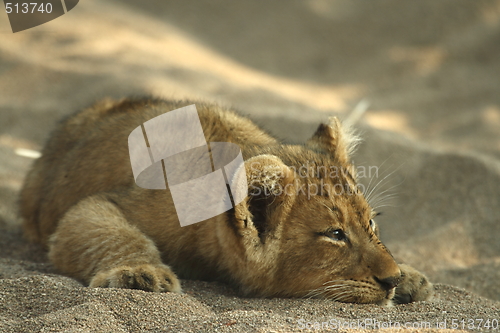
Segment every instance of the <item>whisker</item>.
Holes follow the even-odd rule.
[[[344,294],[346,295],[341,295],[341,296],[336,298],[336,301],[341,302],[346,302],[346,301],[350,295],[351,294]]]
[[[378,198],[384,195],[384,194],[389,192],[395,188],[401,185],[404,182],[401,182],[397,184],[392,186],[389,188],[377,194],[369,200],[372,202],[376,201],[377,199]]]
[[[372,182],[375,177],[370,177],[370,180],[367,186],[366,192],[369,192],[371,188],[370,187],[372,183]],[[393,155],[392,153],[387,159],[382,162],[378,168],[381,168]]]
[[[378,200],[372,202],[371,205],[373,207],[377,206],[383,203],[389,202],[399,196],[400,193],[392,193],[394,194],[390,194],[378,199]]]
[[[341,293],[334,295],[333,295],[330,297],[329,298],[335,301],[339,301],[340,302],[344,299],[350,295],[350,292],[346,292],[348,291]]]
[[[391,205],[380,205],[372,208],[375,210],[376,210],[383,207],[399,207],[401,206]]]
[[[391,191],[392,190],[403,184],[406,179],[403,179],[402,181],[397,184],[394,185],[387,189],[386,189],[380,193],[376,194],[374,197],[370,198],[370,202],[372,205],[372,202],[376,202],[376,200],[384,194]],[[374,203],[373,205],[375,205]]]
[[[365,198],[372,206],[374,206],[370,203],[380,197],[382,194],[386,193],[396,187],[401,185],[405,180],[405,179],[399,183],[385,190],[381,193],[375,194],[377,189],[385,184],[386,180],[401,168],[405,163],[402,163],[401,165],[391,172],[385,176],[379,181],[373,187],[365,196]]]
[[[323,283],[323,286],[309,291],[302,297],[310,299],[310,298],[323,297],[325,296],[332,299],[331,293],[336,293],[334,297],[337,295],[342,295],[345,293],[349,293],[349,290],[344,290],[350,287],[350,286],[344,283],[339,284],[334,282],[344,282],[344,280],[334,280]],[[330,284],[332,285],[325,285]]]
[[[324,203],[320,203],[327,208],[327,209],[331,211],[332,210],[331,207],[330,207]],[[324,284],[328,283],[330,282],[327,282]]]
[[[337,282],[341,281],[339,282],[343,282],[346,280],[341,279],[337,279],[335,280],[331,280],[324,283],[323,282],[323,286],[328,284],[331,283]]]
[[[310,298],[310,297],[318,294],[324,291],[324,287],[320,287],[320,288],[313,289],[308,292],[308,293],[303,296],[304,297]]]
[[[375,192],[375,191],[378,187],[382,185],[385,180],[392,175],[397,171],[398,171],[398,168],[387,175],[379,181],[378,182],[365,197],[367,201],[370,201],[371,197]]]
[[[323,288],[326,290],[331,290],[336,289],[336,290],[348,288],[350,286],[344,285],[339,285],[337,286],[331,286]]]
[[[319,287],[321,288],[314,289],[309,292],[308,295],[310,294],[321,293],[325,291],[327,287]]]

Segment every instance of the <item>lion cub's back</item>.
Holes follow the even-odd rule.
[[[119,101],[104,100],[61,121],[51,135],[42,152],[42,157],[36,160],[25,181],[20,197],[20,214],[25,232],[29,239],[46,244],[48,237],[54,232],[58,221],[67,210],[83,198],[99,192],[105,192],[134,185],[128,150],[128,136],[132,130],[146,121],[164,113],[194,103],[187,101],[178,102],[144,98],[145,99],[127,99]],[[266,134],[249,120],[213,105],[196,103],[207,141],[228,141],[242,145],[267,145],[276,143],[275,139]]]

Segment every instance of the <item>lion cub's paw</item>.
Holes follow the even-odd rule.
[[[120,266],[106,271],[102,271],[96,274],[92,279],[89,285],[90,287],[140,289],[140,290],[158,292],[182,292],[179,280],[167,265],[155,265],[145,264],[137,266]]]
[[[395,295],[393,299],[394,303],[399,304],[403,304],[418,301],[423,301],[431,299],[434,293],[434,287],[428,280],[426,276],[421,273],[410,266],[403,264],[399,265],[401,272],[401,280],[396,288]]]

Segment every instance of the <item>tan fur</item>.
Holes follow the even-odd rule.
[[[29,238],[48,246],[50,260],[61,272],[74,277],[93,287],[135,288],[151,291],[181,291],[176,274],[183,278],[225,281],[239,287],[243,294],[264,297],[326,297],[345,302],[372,303],[385,303],[394,298],[397,303],[428,299],[432,294],[432,286],[422,274],[407,266],[398,266],[381,242],[371,220],[374,213],[362,194],[356,191],[356,183],[349,157],[357,140],[350,130],[344,129],[336,118],[332,118],[329,125],[321,125],[306,145],[284,145],[261,130],[249,120],[218,106],[196,103],[199,115],[207,142],[233,142],[242,149],[250,195],[232,210],[202,222],[181,228],[169,190],[146,190],[135,185],[129,159],[127,139],[132,130],[146,121],[164,113],[194,103],[146,99],[104,101],[71,116],[60,123],[27,177],[20,198],[20,214],[23,219],[25,232]],[[326,171],[332,165],[343,171],[333,176]],[[341,230],[347,238],[340,237],[336,230]]]

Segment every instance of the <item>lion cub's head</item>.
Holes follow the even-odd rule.
[[[262,296],[303,297],[323,297],[345,302],[368,303],[380,303],[393,297],[395,288],[400,278],[400,271],[392,256],[378,238],[377,228],[374,219],[375,214],[357,184],[354,170],[348,158],[357,139],[344,130],[337,118],[332,118],[329,125],[322,124],[305,146],[281,146],[271,147],[246,161],[245,165],[249,186],[249,197],[235,208],[235,220],[239,251],[232,249],[245,259],[246,265],[240,276],[246,293]]]

